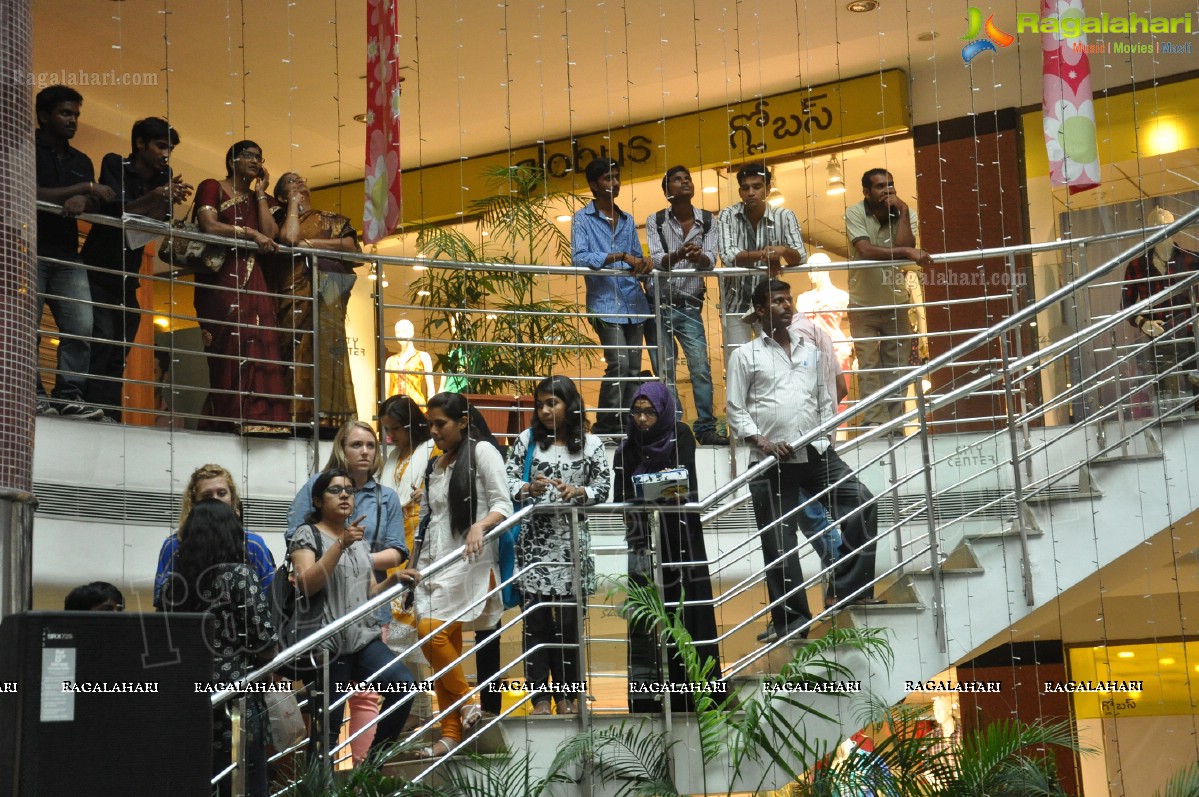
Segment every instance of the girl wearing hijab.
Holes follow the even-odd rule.
[[[697,513],[662,513],[658,514],[656,549],[663,568],[663,598],[668,611],[674,612],[680,600],[686,600],[682,615],[684,626],[693,638],[700,661],[711,659],[714,663],[708,679],[717,683],[722,677],[712,590],[700,518]],[[676,419],[676,405],[670,389],[658,382],[645,383],[634,395],[626,425],[626,438],[614,456],[615,485],[614,502],[635,500],[633,476],[684,467],[688,473],[689,499],[693,501],[698,491],[695,457],[696,441],[690,427]],[[633,626],[629,632],[629,682],[661,682],[661,668],[658,658],[660,647],[653,631]],[[626,540],[629,546],[629,573],[631,579],[654,580],[648,565],[653,513],[646,511],[626,515]],[[660,711],[656,694],[630,694],[629,711]],[[681,657],[674,651],[666,664],[670,683],[684,684],[689,682]],[[671,693],[671,708],[675,711],[694,711],[694,703],[689,693]]]

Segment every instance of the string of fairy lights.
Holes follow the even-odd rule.
[[[630,34],[635,22],[633,9],[628,0],[604,3],[603,23],[599,30],[578,30],[571,13],[582,7],[582,0],[563,0],[559,3],[535,3],[536,29],[514,37],[512,3],[501,3],[503,52],[498,71],[506,150],[551,140],[564,129],[568,141],[585,132],[578,123],[580,104],[601,97],[604,104],[604,133],[614,140],[625,126],[643,122],[633,98],[636,88],[649,78],[635,73]],[[701,27],[701,18],[713,9],[689,1],[690,22],[673,31],[667,21],[675,4],[659,0],[657,24],[661,46],[657,55],[660,100],[656,109],[659,122],[679,112],[681,104],[669,94],[668,41],[683,36],[688,27],[692,41],[689,83],[695,88],[688,110],[701,111],[715,103],[728,113],[739,103],[758,94],[754,87],[771,84],[758,45],[765,37],[763,27],[774,23],[770,0],[721,4],[715,24]],[[939,18],[932,4],[907,3],[902,32],[910,42],[923,27],[937,34],[931,40],[931,78],[919,87],[930,94],[932,106],[939,109],[945,99],[940,81],[950,68],[967,70],[969,88],[968,115],[974,122],[973,166],[993,164],[1000,184],[1011,177],[1012,164],[983,149],[981,132],[998,125],[999,112],[994,101],[1006,79],[1022,86],[1036,82],[1023,63],[1024,50],[1041,47],[1038,36],[1017,38],[1014,65],[994,59],[976,59],[965,65],[954,63],[957,20]],[[425,150],[427,138],[457,137],[459,179],[465,184],[473,155],[467,132],[471,126],[490,122],[471,117],[464,88],[467,80],[465,62],[478,57],[464,38],[469,27],[459,24],[457,41],[449,42],[454,51],[453,93],[458,97],[456,117],[430,119],[424,100],[425,94],[443,90],[445,77],[422,72],[422,28],[429,5],[412,0],[411,15],[415,28],[402,32],[400,41],[419,74],[414,90],[413,117],[404,117],[405,145],[415,153],[405,167],[412,170],[434,165]],[[213,61],[225,60],[226,132],[230,142],[251,133],[247,108],[264,84],[250,80],[246,46],[253,40],[245,0],[226,0],[223,17],[225,54],[214,54]],[[342,32],[340,25],[347,11],[333,0],[330,20],[336,93],[331,134],[336,146],[337,183],[353,183],[358,167],[343,156],[344,151],[358,151],[350,139],[359,129],[343,125],[342,91],[348,90],[341,71],[352,68],[355,49],[345,43],[360,35],[359,31]],[[288,123],[285,129],[271,129],[270,136],[287,141],[288,153],[280,162],[292,163],[301,145],[297,127],[308,123],[298,100],[307,77],[295,46],[300,9],[294,0],[278,3],[287,43],[279,61],[286,81]],[[1129,91],[1134,97],[1131,127],[1139,137],[1161,111],[1157,101],[1158,61],[1149,60],[1149,75],[1137,76]],[[162,85],[167,119],[176,103],[171,39],[182,41],[188,32],[172,27],[173,6],[166,0],[155,13],[162,14]],[[1043,192],[1053,212],[1043,217],[1029,218],[1027,224],[1033,240],[1049,240],[1059,232],[1058,213],[1068,216],[1080,209],[1080,202],[1068,191]],[[1006,204],[1000,204],[996,213],[982,212],[977,217],[977,236],[980,246],[996,232],[1005,243],[1023,234],[1021,220],[1010,219]],[[939,158],[930,159],[936,178],[920,180],[925,207],[944,209],[948,201],[944,186],[960,169]],[[598,45],[604,49],[601,94],[576,88],[584,81],[591,84],[597,76],[579,74],[574,58],[578,48]],[[789,200],[794,209],[804,208],[807,219],[816,216],[815,191],[820,190],[818,160],[809,163],[802,196]],[[792,7],[798,39],[806,42],[825,32],[813,30],[815,14],[809,2],[794,0]],[[127,40],[125,15],[142,12],[116,5],[112,13],[116,24],[113,44],[118,68],[125,69]],[[812,48],[795,50],[795,81],[802,87],[829,65],[813,63]],[[831,72],[837,82],[847,79],[842,58],[843,11],[838,3],[829,34],[837,49]],[[1154,184],[1153,157],[1136,156],[1121,174],[1137,184]],[[565,76],[566,120],[555,118],[555,101],[550,95],[549,71],[561,69]],[[513,110],[516,105],[535,104],[541,109],[539,129],[517,131]],[[519,69],[513,60],[523,57],[535,58],[538,83],[535,92],[514,84]],[[1103,0],[1088,9],[1093,13],[1153,13],[1153,9],[1134,8],[1130,1]],[[1092,536],[1057,554],[1061,556],[1079,555],[1079,548],[1088,541],[1098,562],[1100,557],[1098,525],[1105,521],[1097,511],[1091,519]],[[1109,639],[1103,572],[1099,572],[1097,639]],[[562,29],[566,62],[552,65],[545,31]],[[704,96],[705,74],[713,69],[713,60],[724,74],[718,103]],[[172,450],[172,485],[195,464],[186,455]],[[1100,127],[1112,129],[1125,123],[1114,115],[1111,103],[1095,103],[1102,111]],[[880,165],[888,169],[898,149],[885,139],[877,150]],[[1112,211],[1115,230],[1145,222],[1142,210],[1136,219],[1121,218],[1126,211],[1117,208]],[[1179,549],[1177,537],[1170,536],[1176,581],[1186,577],[1179,563],[1187,551]],[[661,145],[669,152],[676,146],[685,151],[693,142],[673,140],[664,123]],[[1055,258],[1077,256],[1068,252],[1034,257],[1037,269],[1053,267]],[[469,0],[454,0],[451,12],[460,19],[474,10]],[[983,303],[1002,300],[988,280],[981,280]],[[405,206],[418,208],[418,215],[425,215],[421,191],[405,198]],[[882,35],[876,40],[880,77],[885,71],[886,53]],[[904,63],[909,76],[916,71],[914,50],[909,46]],[[464,192],[459,194],[459,213],[467,216],[471,197]],[[1077,329],[1091,320],[1078,315],[1082,308],[1075,305],[1072,323]],[[938,114],[923,122],[941,133],[943,118]],[[730,145],[722,155],[725,162],[734,166],[738,155]],[[585,305],[580,281],[574,281],[574,302]],[[701,138],[698,159],[706,164],[712,158]],[[1149,628],[1145,638],[1154,642],[1170,640]],[[581,379],[590,376],[577,362],[571,374]],[[731,186],[718,196],[721,204],[733,200]],[[632,206],[624,208],[640,220],[649,215]],[[944,308],[951,329],[954,325],[954,305]],[[174,283],[166,290],[171,305],[177,303]],[[1057,612],[1059,624],[1065,621],[1066,611],[1059,602]],[[1008,583],[1019,583],[1019,573],[1006,572]],[[964,644],[971,649],[985,640],[971,638]],[[1167,510],[1173,523],[1181,520],[1172,506]],[[945,249],[949,238],[943,230],[938,243]],[[1037,334],[1044,343],[1050,330],[1038,328]],[[1008,637],[1013,643],[1021,637],[1013,627]],[[991,596],[969,596],[969,600],[991,601]],[[248,447],[241,467],[245,473],[249,463]],[[118,104],[123,119],[129,112],[124,103]],[[991,404],[997,415],[1001,403],[996,397]],[[1137,479],[1150,478],[1146,470],[1138,470]],[[352,217],[358,208],[351,206],[342,210]],[[852,182],[846,200],[856,199]],[[1160,478],[1171,479],[1163,463]],[[718,50],[719,59],[701,61]],[[1011,678],[1017,680],[1016,664],[1012,662]],[[1117,159],[1117,153],[1108,150],[1109,162]],[[713,360],[714,372],[722,366],[718,358]],[[1009,626],[1018,618],[1009,610]],[[1154,157],[1159,165],[1165,162],[1160,154]],[[1042,696],[1037,694],[1038,710],[1042,708]],[[412,244],[404,235],[404,250]],[[967,615],[976,607],[967,604]],[[1056,568],[1056,563],[1037,563]],[[736,58],[728,60],[730,48]],[[1147,492],[1139,482],[1141,496]],[[709,169],[700,178],[709,179]]]

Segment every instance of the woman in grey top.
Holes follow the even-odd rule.
[[[311,507],[304,524],[297,528],[289,546],[298,588],[307,597],[325,593],[324,611],[326,623],[348,614],[371,597],[401,581],[413,583],[419,580],[419,572],[409,569],[395,570],[383,581],[375,581],[370,552],[364,542],[363,516],[354,516],[354,486],[348,471],[335,469],[322,472],[311,485]],[[330,679],[333,691],[339,696],[352,688],[372,688],[383,694],[383,712],[405,697],[413,682],[410,672],[382,642],[380,625],[374,616],[366,616],[347,627],[331,640],[336,657],[330,664]],[[406,699],[397,709],[379,720],[372,750],[398,740],[412,703]],[[342,703],[331,711],[329,748],[335,746],[343,712]]]

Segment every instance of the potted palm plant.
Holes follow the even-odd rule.
[[[438,371],[462,376],[448,379],[447,389],[484,396],[508,396],[506,406],[514,406],[513,398],[528,391],[528,379],[594,362],[593,350],[578,347],[593,342],[578,325],[578,304],[555,296],[544,276],[528,271],[481,268],[468,270],[428,268],[410,287],[412,302],[424,307],[424,337],[448,340],[445,349],[436,354]],[[573,194],[547,190],[544,170],[529,165],[493,168],[485,173],[496,193],[471,202],[467,215],[478,217],[490,234],[484,243],[476,244],[455,227],[428,225],[417,228],[417,248],[426,257],[472,263],[557,265],[571,262],[570,240],[552,221],[549,213],[577,207],[581,200]]]

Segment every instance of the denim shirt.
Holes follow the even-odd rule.
[[[572,223],[572,241],[573,265],[593,270],[632,271],[628,264],[621,262],[604,265],[604,261],[611,253],[625,253],[643,257],[643,250],[638,239],[634,219],[616,207],[617,225],[614,233],[609,219],[600,212],[593,201],[574,215]],[[585,277],[587,310],[591,313],[605,315],[599,320],[617,324],[642,324],[646,318],[629,318],[628,314],[649,315],[650,308],[640,281],[634,276],[589,275]]]

